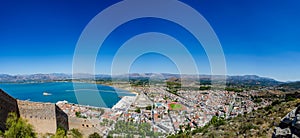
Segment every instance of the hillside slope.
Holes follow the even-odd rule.
[[[171,138],[192,137],[200,138],[213,137],[218,138],[245,137],[272,137],[272,133],[274,132],[275,127],[279,125],[282,118],[285,116],[299,105],[300,105],[300,99],[293,99],[290,101],[283,100],[281,101],[274,101],[272,105],[255,111],[248,114],[238,116],[238,117],[219,123],[212,124],[198,129],[191,132],[185,132],[181,134],[170,136]]]

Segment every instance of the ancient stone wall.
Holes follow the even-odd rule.
[[[102,132],[104,131],[102,127],[101,128],[99,119],[88,119],[73,117],[69,117],[69,128],[72,129],[78,129],[83,135],[87,137],[89,135],[95,132],[100,133],[98,132]],[[102,133],[99,134],[102,135]]]
[[[56,121],[57,127],[62,127],[66,130],[69,130],[68,115],[64,112],[57,106],[55,105]]]
[[[5,130],[5,123],[9,112],[14,112],[18,114],[16,115],[19,115],[17,102],[16,99],[15,99],[6,93],[2,90],[0,88],[0,130]]]
[[[17,115],[23,118],[29,122],[34,128],[37,133],[45,134],[46,133],[56,133],[57,126],[58,127],[62,127],[66,130],[70,129],[69,128],[68,117],[66,113],[65,113],[58,107],[54,104],[50,103],[43,103],[17,100],[10,96],[6,93],[0,89],[0,130],[5,130],[5,123],[9,112],[13,112],[17,113]]]
[[[56,120],[55,105],[50,103],[41,103],[25,101],[18,100],[18,104],[20,116],[21,117],[27,120],[34,128],[37,133],[55,133],[57,125],[56,124]]]

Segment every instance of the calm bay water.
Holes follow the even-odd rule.
[[[120,100],[119,96],[132,96],[136,95],[124,90],[117,90],[117,92],[114,88],[107,86],[101,85],[97,85],[98,90],[93,90],[93,84],[85,83],[76,83],[76,95],[72,82],[50,82],[48,83],[8,83],[0,84],[0,88],[15,98],[22,100],[28,100],[38,102],[47,102],[56,103],[57,101],[61,101],[65,100],[71,103],[78,103],[76,97],[79,93],[82,95],[88,95],[95,94],[99,93],[103,100],[106,105],[100,104],[87,103],[86,105],[106,107],[110,108],[114,105]],[[48,96],[43,95],[44,91],[45,92],[52,94]],[[86,104],[81,102],[80,104]]]

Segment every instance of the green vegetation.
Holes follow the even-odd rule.
[[[228,91],[239,92],[243,92],[243,89],[241,88],[236,88],[230,87],[226,87],[225,90]]]
[[[213,116],[210,122],[209,121],[209,125],[214,125],[212,126],[218,127],[222,125],[226,124],[226,123],[225,119],[221,117]]]
[[[291,96],[287,96],[286,99],[288,101],[293,101],[297,99]]]
[[[260,98],[256,98],[256,100],[255,98],[253,102],[256,103],[261,103],[262,101],[262,99]]]
[[[198,86],[190,86],[186,87],[182,86],[181,87],[180,89],[184,91],[190,91],[188,90],[196,91],[200,89],[200,87]]]
[[[102,138],[99,134],[95,132],[95,133],[89,135],[88,138]]]
[[[151,110],[152,108],[152,106],[150,105],[146,107],[146,110]]]
[[[79,131],[78,129],[71,129],[69,132],[69,136],[70,134],[72,138],[82,138],[83,136]]]
[[[33,129],[33,127],[24,120],[22,118],[18,118],[16,114],[17,113],[9,113],[8,117],[6,121],[6,125],[7,129],[4,133],[3,136],[5,138],[36,138],[36,135]]]
[[[177,95],[177,93],[180,89],[181,88],[181,84],[178,79],[174,80],[168,81],[166,83],[166,91],[168,91],[170,93]]]
[[[76,117],[81,118],[88,118],[86,116],[82,116],[81,113],[82,112],[75,112]]]
[[[140,113],[141,113],[140,107],[139,109],[138,107],[135,111],[135,112]]]
[[[81,112],[77,112],[75,113],[76,117],[80,118],[79,117],[81,116]]]
[[[182,105],[180,104],[175,103],[171,103],[170,106],[171,110],[178,110],[182,109]]]
[[[227,86],[232,87],[232,86],[237,87],[251,89],[253,90],[254,89],[265,87],[276,86],[282,83],[272,79],[259,77],[260,76],[250,75],[246,75],[244,76],[232,76],[228,77],[226,81],[227,81]]]
[[[199,84],[202,85],[212,85],[211,80],[209,79],[201,79]]]
[[[211,86],[200,86],[199,90],[210,90],[211,88]]]
[[[112,122],[114,121],[110,120],[104,118],[102,121],[101,123],[100,121],[100,125],[105,126],[110,126],[114,123]]]
[[[111,78],[104,78],[100,79],[97,79],[96,82],[98,84],[111,85],[112,85],[112,81]]]
[[[64,128],[60,127],[58,127],[56,131],[56,134],[50,138],[67,138],[66,133],[67,135],[67,132]]]
[[[285,83],[278,86],[278,90],[280,90],[286,92],[292,92],[299,91],[300,89],[300,81],[296,82]]]
[[[149,79],[147,78],[131,78],[129,81],[131,85],[131,86],[135,87],[142,86],[149,86]]]
[[[109,136],[112,136],[114,134],[119,135],[121,137],[133,137],[133,135],[138,135],[142,137],[146,137],[147,136],[156,138],[157,137],[162,135],[160,133],[156,133],[151,130],[151,125],[147,123],[138,123],[121,121],[117,121],[117,123],[115,125],[115,129],[111,131],[110,130]]]

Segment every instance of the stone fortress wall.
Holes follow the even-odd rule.
[[[65,130],[69,130],[69,124],[68,115],[63,111],[56,105],[54,104],[55,105],[56,123],[57,127],[61,127],[65,129]]]
[[[17,102],[16,99],[15,99],[6,93],[2,90],[0,88],[0,130],[5,130],[5,125],[8,114],[8,113],[13,112],[17,113],[17,115],[19,115]]]
[[[39,133],[55,133],[57,128],[58,127],[62,127],[68,130],[67,115],[65,114],[64,116],[63,111],[61,111],[55,104],[49,103],[43,103],[24,101],[18,100],[19,112],[21,117],[27,120],[28,120],[29,123],[33,125],[35,130]]]
[[[46,133],[51,133],[55,134],[58,127],[61,127],[67,130],[69,129],[68,118],[67,114],[65,113],[58,107],[54,104],[50,103],[43,103],[17,100],[5,93],[4,91],[0,90],[0,130],[5,130],[5,123],[7,116],[9,112],[16,112],[18,116],[19,116],[27,120],[34,128],[37,133],[45,134]]]
[[[102,129],[100,125],[100,120],[98,119],[88,119],[73,117],[69,117],[69,128],[72,129],[77,129],[86,137],[88,137],[89,134],[93,134],[94,132],[98,132],[99,134],[99,131],[102,132],[106,130],[102,130]]]

